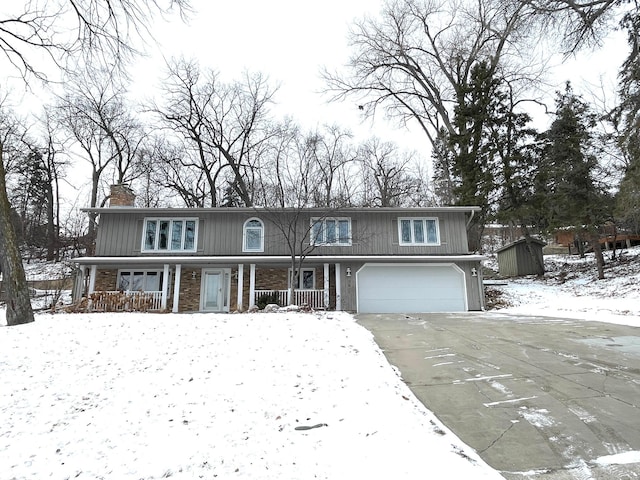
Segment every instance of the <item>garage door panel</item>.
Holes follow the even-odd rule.
[[[432,266],[382,265],[366,265],[357,273],[358,311],[362,313],[412,313],[442,311],[466,311],[464,273],[453,265]]]

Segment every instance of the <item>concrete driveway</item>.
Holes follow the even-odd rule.
[[[482,313],[463,314],[357,315],[358,322],[371,331],[390,363],[398,367],[404,380],[418,398],[448,427],[507,479],[557,480],[574,479],[620,480],[640,478],[640,329],[603,323]]]

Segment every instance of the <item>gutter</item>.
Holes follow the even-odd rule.
[[[285,255],[281,256],[138,256],[116,257],[77,257],[73,262],[80,265],[105,265],[162,264],[184,264],[225,263],[230,264],[273,263],[291,263],[291,256]],[[393,263],[426,262],[481,261],[487,259],[486,255],[470,254],[468,255],[366,255],[304,256],[304,262],[326,263],[353,262],[382,262]],[[296,262],[301,258],[296,255]]]

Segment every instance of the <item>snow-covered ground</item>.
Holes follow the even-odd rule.
[[[5,479],[83,478],[144,479],[245,478],[249,479],[452,478],[496,479],[502,477],[482,461],[416,400],[374,343],[371,335],[345,313],[308,314],[286,312],[230,315],[200,314],[39,314],[34,324],[0,329],[0,471]]]
[[[611,252],[605,252],[606,265],[605,270],[605,279],[598,281],[594,257],[588,254],[585,258],[567,255],[559,255],[545,256],[545,275],[541,278],[533,276],[496,281],[497,285],[492,285],[487,288],[490,310],[499,312],[567,318],[615,323],[633,326],[640,326],[640,247],[635,247],[618,254],[615,260],[611,259]],[[487,266],[497,270],[495,262],[489,261]]]
[[[35,323],[0,330],[0,473],[7,479],[80,478],[154,479],[237,478],[257,479],[434,478],[502,478],[435,418],[411,393],[372,340],[372,336],[345,313],[308,314],[283,312],[250,314],[37,314]],[[533,277],[507,280],[489,288],[493,312],[532,314],[614,322],[640,326],[640,249],[632,249],[617,261],[608,263],[606,280],[596,281],[593,258],[546,257],[548,273],[540,279]],[[4,324],[4,312],[0,309],[0,324]]]

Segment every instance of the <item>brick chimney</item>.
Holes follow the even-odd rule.
[[[134,207],[135,197],[136,197],[133,191],[125,184],[118,184],[114,185],[111,185],[110,202],[110,207]]]

